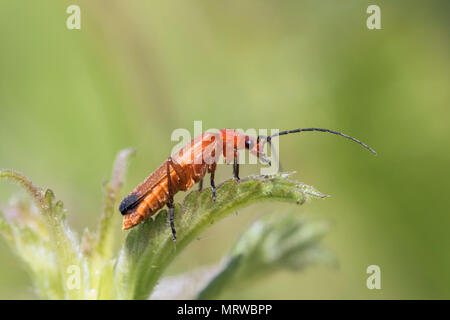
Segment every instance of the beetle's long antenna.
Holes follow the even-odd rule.
[[[345,138],[349,139],[361,145],[365,148],[369,150],[371,152],[376,155],[376,152],[370,147],[364,143],[352,137],[340,132],[334,131],[328,129],[316,128],[306,128],[302,129],[297,129],[288,131],[284,131],[276,133],[270,136],[266,139],[269,143],[273,137],[280,136],[293,133],[297,133],[307,131],[313,131],[326,132],[341,136]]]

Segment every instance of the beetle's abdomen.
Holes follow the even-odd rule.
[[[169,198],[168,183],[168,179],[164,178],[135,206],[125,213],[123,221],[123,229],[125,230],[131,228],[153,215],[167,204]],[[171,181],[172,193],[173,195],[181,190],[185,191],[191,188],[193,184],[197,182],[200,177],[199,173],[204,175],[206,171],[206,168],[197,172],[193,170],[188,166],[186,166],[184,171],[186,175],[186,182],[178,176],[175,171],[171,171]],[[128,196],[128,197],[132,197],[133,193]]]
[[[151,189],[153,190],[143,198],[139,204],[124,216],[123,225],[123,229],[128,229],[138,224],[142,221],[153,215],[164,206],[167,202],[169,196],[168,194],[167,179]],[[176,184],[172,183],[172,188],[174,193],[178,192],[178,188]],[[175,179],[172,179],[173,183]]]

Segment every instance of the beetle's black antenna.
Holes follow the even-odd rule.
[[[273,137],[280,136],[293,133],[296,133],[308,131],[313,131],[326,132],[341,136],[345,138],[349,139],[361,145],[365,148],[369,150],[371,152],[376,155],[376,152],[370,147],[364,143],[358,140],[343,133],[338,132],[327,129],[317,128],[305,128],[303,129],[297,129],[288,131],[284,131],[276,133],[266,138],[267,142],[271,143],[270,142]]]

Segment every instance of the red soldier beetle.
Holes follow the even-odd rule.
[[[234,130],[224,129],[217,133],[205,133],[193,139],[191,143],[172,155],[157,169],[139,185],[121,202],[119,209],[123,216],[123,230],[131,228],[153,215],[165,205],[169,208],[170,224],[174,242],[176,238],[176,231],[174,225],[174,207],[173,196],[179,191],[188,191],[195,183],[199,182],[199,191],[203,185],[203,179],[207,172],[210,173],[210,182],[212,189],[212,198],[216,199],[216,190],[214,178],[218,158],[222,155],[226,163],[233,161],[233,176],[239,182],[239,174],[238,151],[242,149],[246,149],[263,162],[271,164],[263,151],[266,141],[270,146],[272,138],[288,134],[295,133],[315,131],[331,133],[354,141],[375,154],[374,150],[364,143],[345,134],[327,129],[315,128],[305,128],[279,132],[269,136],[252,137]],[[217,144],[222,141],[222,145]]]

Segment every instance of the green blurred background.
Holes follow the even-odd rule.
[[[284,137],[279,148],[285,169],[297,171],[296,178],[333,196],[327,200],[315,201],[293,210],[330,219],[334,226],[324,242],[339,259],[340,268],[313,267],[301,273],[278,273],[250,287],[227,293],[223,298],[369,298],[450,298],[449,170],[450,152],[449,1],[270,1],[266,0],[190,1],[34,1],[0,0],[0,168],[13,168],[27,175],[38,185],[51,187],[69,210],[69,222],[79,232],[96,224],[102,207],[102,182],[109,177],[114,156],[121,149],[132,145],[139,151],[131,166],[125,190],[129,191],[165,159],[175,144],[170,141],[171,132],[178,127],[193,130],[193,120],[202,120],[205,128],[269,128],[290,129],[315,126],[341,130],[362,139],[378,151],[376,158],[356,145],[331,135],[311,134]],[[217,263],[248,224],[260,215],[290,210],[292,205],[256,204],[215,225],[177,258],[167,274],[175,274],[209,264]],[[1,240],[0,245],[0,299],[36,298],[20,262]],[[367,290],[366,285],[366,267],[373,264],[380,265],[382,290]],[[81,30],[68,30],[66,9],[71,3],[81,6]],[[368,30],[366,8],[371,4],[380,5],[382,30]],[[0,203],[5,204],[19,188],[2,183],[0,187]],[[231,167],[221,166],[217,174],[217,182],[231,176]],[[258,172],[258,167],[243,167],[241,176]]]

